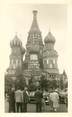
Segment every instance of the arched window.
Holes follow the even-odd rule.
[[[55,59],[53,59],[53,64],[55,64]]]
[[[50,68],[52,68],[52,64],[50,64]]]
[[[30,56],[30,60],[38,60],[38,58],[37,54],[31,54]]]
[[[15,63],[14,65],[13,63],[13,69],[17,68],[16,67]]]
[[[18,66],[18,60],[16,60],[16,66]]]
[[[47,64],[49,64],[49,60],[47,58]]]

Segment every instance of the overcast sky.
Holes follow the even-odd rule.
[[[8,69],[9,63],[9,56],[11,52],[10,46],[10,42],[13,38],[16,32],[17,32],[18,36],[21,40],[23,43],[24,48],[27,40],[28,32],[32,23],[33,14],[32,11],[34,10],[38,10],[37,18],[38,20],[39,27],[42,33],[43,41],[47,34],[50,27],[50,29],[52,33],[55,37],[56,41],[55,46],[56,51],[57,51],[59,56],[58,59],[58,65],[60,73],[62,73],[63,69],[65,69],[68,75],[70,73],[69,68],[70,67],[69,64],[70,64],[67,58],[69,53],[69,50],[67,49],[68,45],[67,46],[68,41],[67,34],[67,7],[66,5],[50,4],[42,4],[44,5],[38,4],[39,5],[33,4],[12,4],[8,5],[0,7],[0,52],[1,56],[0,61],[0,68],[3,73],[7,67]]]

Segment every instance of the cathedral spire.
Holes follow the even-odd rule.
[[[33,20],[30,30],[30,32],[40,32],[40,31],[37,21],[37,10],[33,10]]]
[[[36,20],[37,16],[37,10],[33,10],[33,18],[35,18]]]

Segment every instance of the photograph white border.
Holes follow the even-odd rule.
[[[70,67],[70,75],[68,79],[69,88],[68,86],[69,90],[68,88],[68,95],[69,99],[68,102],[69,100],[68,105],[68,113],[13,113],[15,114],[11,113],[4,113],[4,73],[3,75],[0,71],[0,76],[2,80],[0,80],[0,117],[9,117],[7,116],[12,117],[30,117],[34,116],[43,117],[65,117],[63,116],[67,117],[71,117],[72,115],[72,89],[71,91],[72,87],[72,76],[71,72],[72,74],[72,70]],[[0,4],[2,4],[3,8],[5,4],[9,4],[24,3],[32,3],[30,4],[35,3],[39,3],[37,4],[41,3],[45,4],[43,3],[51,4],[49,3],[54,4],[67,4],[68,6],[68,17],[67,15],[68,20],[67,18],[68,24],[68,38],[71,43],[72,43],[72,19],[71,21],[72,17],[72,4],[70,0],[40,0],[42,1],[38,0],[36,0],[34,3],[34,0],[29,0],[31,1],[27,0],[26,1],[24,0],[11,0],[11,3],[9,0],[3,1],[5,0],[1,1],[0,0]],[[71,54],[71,58],[69,58],[68,57],[68,62],[69,60],[70,59],[72,59],[72,55]],[[70,45],[71,49],[72,51],[72,48]],[[0,41],[1,43],[1,38]],[[71,64],[72,66],[72,61]],[[0,68],[1,70],[1,66]]]

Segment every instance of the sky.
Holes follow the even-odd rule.
[[[69,51],[67,49],[68,38],[67,37],[67,5],[61,4],[23,4],[19,3],[21,4],[13,4],[5,5],[0,7],[0,51],[1,55],[0,60],[1,58],[0,64],[0,68],[3,75],[9,65],[9,56],[11,52],[10,43],[10,42],[14,37],[17,32],[18,37],[20,38],[22,42],[24,47],[25,47],[27,39],[28,33],[30,29],[32,23],[33,15],[32,11],[35,10],[39,11],[38,12],[37,17],[39,27],[42,33],[42,37],[43,41],[45,37],[48,33],[49,31],[50,30],[54,36],[56,40],[55,46],[55,50],[57,51],[59,56],[58,59],[58,67],[61,74],[65,68],[66,73],[68,74],[70,73],[69,68],[69,63],[67,58],[69,53]]]

